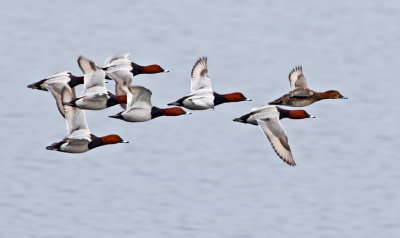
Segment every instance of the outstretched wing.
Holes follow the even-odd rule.
[[[313,91],[309,89],[297,88],[296,89],[292,91],[289,93],[291,97],[296,98],[307,98],[313,95],[314,93]]]
[[[303,66],[297,66],[290,72],[289,76],[290,86],[292,91],[298,88],[307,89],[309,89],[309,86],[306,79],[303,74],[302,67]]]
[[[123,88],[122,86],[122,90],[127,96],[127,106],[126,110],[130,110],[132,108],[152,108],[151,99],[152,92],[148,89],[144,87],[140,86],[133,86],[129,87],[129,88],[124,86]]]
[[[131,107],[151,108],[152,107],[151,98],[152,92],[148,89],[144,87],[140,86],[133,86],[129,88],[132,94],[132,102]]]
[[[118,62],[116,61],[128,61],[128,65],[129,64],[129,60],[127,58],[129,54],[130,53],[124,53],[122,54],[118,54],[110,57],[105,60],[104,67],[109,67],[114,65]]]
[[[87,124],[84,110],[74,107],[67,105],[63,105],[63,109],[65,114],[65,118],[67,126],[68,134],[67,138],[74,139],[83,139],[90,140],[90,132]],[[68,86],[67,86],[63,88],[62,93],[62,97],[61,98],[63,102],[68,102],[72,100],[73,96],[71,90]]]
[[[273,118],[257,119],[257,122],[260,127],[269,140],[272,146],[276,153],[283,161],[292,166],[296,165],[292,156],[290,147],[288,143],[288,139],[286,133],[279,120],[279,117],[271,117]]]
[[[203,90],[207,90],[212,91],[210,79],[208,74],[207,63],[207,57],[201,57],[203,58],[199,58],[195,64],[192,69],[191,76],[191,91],[192,93],[196,91],[201,89]]]
[[[83,72],[84,74],[84,87],[83,96],[89,96],[95,94],[107,94],[107,88],[106,90],[104,79],[105,81],[105,72],[92,61],[82,56],[79,56],[78,61],[79,66]]]
[[[121,54],[115,55],[111,57],[106,60],[103,68],[109,78],[115,81],[115,94],[118,96],[128,94],[123,90],[123,86],[129,88],[131,84],[133,79],[132,68],[132,62],[126,58],[130,53]],[[126,104],[119,104],[125,109],[126,109]]]
[[[70,88],[68,84],[64,82],[57,82],[53,83],[47,83],[46,85],[46,89],[52,94],[55,99],[57,107],[62,116],[65,117],[64,107],[62,104],[62,92],[64,88],[66,88],[70,90],[72,95],[70,96],[73,98],[75,98],[75,90],[74,88]]]

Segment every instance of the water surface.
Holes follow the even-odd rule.
[[[0,10],[1,53],[0,65],[3,85],[0,140],[2,151],[0,162],[0,235],[9,238],[32,237],[216,237],[366,237],[377,234],[381,237],[397,237],[400,233],[400,192],[399,157],[396,149],[400,146],[397,98],[400,73],[398,54],[400,50],[400,32],[397,24],[400,20],[400,5],[395,1],[353,1],[349,2],[293,1],[103,1],[21,1],[6,2]],[[208,56],[209,72],[214,90],[220,93],[241,91],[254,101],[221,105],[210,111],[196,111],[192,115],[172,118],[159,118],[146,123],[128,123],[106,117],[121,111],[119,107],[85,113],[91,132],[99,136],[116,133],[132,143],[102,147],[84,154],[75,155],[46,151],[46,146],[66,136],[65,122],[56,109],[54,101],[48,93],[27,89],[26,85],[57,72],[67,70],[77,75],[81,74],[76,62],[78,55],[84,55],[101,65],[108,56],[124,52],[131,52],[130,59],[142,65],[157,63],[172,72],[165,74],[136,76],[134,83],[152,89],[152,104],[161,107],[189,93],[190,70],[198,57]],[[231,122],[237,117],[278,97],[289,90],[287,75],[298,64],[302,65],[311,88],[317,91],[337,89],[350,100],[328,100],[308,106],[306,110],[318,118],[298,121],[282,120],[298,167],[289,167],[278,158],[258,127]],[[112,91],[115,86],[111,83],[106,86]]]

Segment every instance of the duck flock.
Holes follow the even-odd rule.
[[[230,102],[252,101],[239,92],[220,94],[213,91],[207,69],[207,57],[198,58],[191,71],[191,93],[167,105],[176,107],[160,108],[152,105],[151,100],[152,91],[142,86],[131,86],[133,77],[140,74],[152,74],[164,72],[170,72],[157,65],[142,66],[128,60],[128,53],[113,56],[105,60],[104,66],[100,67],[90,60],[82,56],[78,57],[78,64],[85,76],[75,76],[68,72],[63,72],[52,75],[38,82],[28,85],[29,88],[41,90],[50,92],[56,100],[57,108],[66,121],[68,134],[63,140],[46,147],[46,149],[70,153],[81,153],[103,145],[122,143],[129,143],[118,135],[113,134],[101,137],[91,134],[87,124],[84,110],[101,110],[118,104],[124,109],[119,113],[108,117],[123,120],[129,122],[144,122],[162,116],[177,116],[191,114],[180,107],[192,110],[203,110],[212,109],[217,105]],[[303,110],[286,110],[275,105],[281,105],[295,107],[302,107],[324,99],[347,99],[334,89],[324,92],[316,92],[310,89],[301,66],[297,66],[289,73],[290,92],[264,106],[253,108],[249,113],[235,119],[232,121],[251,124],[259,126],[267,137],[276,153],[283,161],[292,166],[296,165],[293,158],[286,133],[279,120],[285,118],[295,119],[314,118]],[[115,94],[108,91],[105,85],[106,80],[115,80]],[[74,86],[84,84],[84,89],[81,97],[76,97]]]

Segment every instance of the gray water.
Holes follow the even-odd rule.
[[[400,5],[398,1],[226,1],[43,1],[4,1],[0,10],[0,64],[2,88],[0,118],[1,131],[0,188],[0,238],[83,237],[87,238],[132,237],[208,238],[233,237],[400,237],[400,156],[398,91],[400,76]],[[56,72],[68,70],[77,75],[81,74],[76,62],[78,55],[84,55],[101,65],[108,56],[129,51],[131,60],[143,65],[158,63],[172,72],[165,74],[136,76],[134,83],[152,89],[152,104],[161,107],[189,93],[191,68],[198,57],[208,56],[209,72],[214,90],[221,93],[240,91],[254,101],[220,105],[213,110],[197,111],[188,116],[160,118],[144,123],[128,123],[106,117],[122,110],[116,106],[103,111],[90,111],[85,114],[92,133],[99,136],[116,133],[132,143],[106,146],[78,155],[46,151],[46,146],[66,136],[65,122],[58,112],[51,94],[26,88],[27,84],[37,81]],[[289,167],[278,158],[260,129],[254,126],[235,123],[232,119],[268,102],[289,91],[288,74],[293,67],[302,64],[311,88],[317,91],[335,89],[351,99],[322,101],[304,108],[317,119],[281,120],[287,132],[297,167]],[[113,82],[106,85],[113,92]]]

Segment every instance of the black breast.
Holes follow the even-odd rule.
[[[160,116],[164,115],[164,113],[160,108],[156,107],[153,106],[151,110],[151,117],[152,119]]]
[[[140,74],[144,73],[143,72],[142,68],[141,66],[136,64],[132,62],[131,64],[132,68],[131,73],[132,71],[133,76]]]
[[[221,104],[226,102],[226,99],[221,95],[215,92],[213,93],[214,95],[214,106]]]

